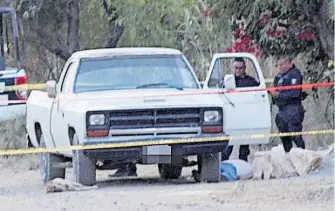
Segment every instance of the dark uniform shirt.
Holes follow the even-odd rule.
[[[259,84],[253,77],[246,75],[244,75],[244,77],[239,76],[235,76],[236,86],[237,87],[246,87],[259,86]]]
[[[274,102],[279,108],[279,109],[283,108],[288,105],[293,104],[301,104],[302,89],[289,89],[287,90],[278,90],[279,94],[275,99],[274,97]],[[274,79],[274,85],[275,87],[282,86],[286,86],[301,85],[302,83],[302,76],[300,70],[296,68],[293,67],[290,69],[285,73],[278,74]]]

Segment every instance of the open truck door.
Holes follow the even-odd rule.
[[[224,105],[224,129],[227,134],[231,136],[235,136],[248,135],[242,138],[240,137],[230,139],[229,145],[254,144],[264,144],[269,143],[270,138],[269,137],[271,130],[271,104],[267,90],[256,90],[266,88],[265,80],[259,64],[255,56],[249,53],[220,53],[215,54],[211,62],[209,71],[203,86],[204,89],[209,89],[219,91],[231,91],[227,93],[220,94]],[[234,73],[235,73],[234,62],[236,58],[245,62],[245,68],[246,74],[254,78],[258,83],[253,86],[245,86],[241,87],[236,84]],[[249,135],[254,135],[262,134],[265,136],[247,137]],[[254,91],[240,92],[245,90],[252,90]],[[243,62],[239,62],[238,64],[243,64]],[[235,61],[235,68],[237,64]]]

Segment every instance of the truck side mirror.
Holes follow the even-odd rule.
[[[236,87],[235,77],[234,74],[226,74],[224,77],[224,88],[226,88],[228,90],[234,90]]]
[[[57,97],[56,96],[56,81],[54,80],[50,80],[46,82],[46,89],[48,96],[48,97],[53,98]]]

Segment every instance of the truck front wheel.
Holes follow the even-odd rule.
[[[60,163],[64,162],[64,161],[63,157],[52,153],[46,152],[44,152],[40,154],[40,168],[42,176],[43,182],[45,184],[49,181],[54,179],[56,178],[60,178],[64,179],[65,177],[65,172],[66,174],[65,168],[63,168],[53,167],[54,164]],[[46,145],[44,137],[42,133],[40,135],[40,146],[42,147],[46,147]]]
[[[92,159],[86,156],[82,150],[73,150],[73,160],[72,158],[73,166],[73,178],[75,182],[80,183],[87,186],[91,186],[96,184],[96,162]],[[79,144],[79,141],[77,136],[75,132],[73,135],[73,145],[75,145]]]
[[[161,178],[166,179],[177,179],[181,176],[182,170],[182,166],[176,166],[168,164],[158,164],[159,173]]]

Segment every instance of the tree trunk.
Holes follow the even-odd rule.
[[[49,52],[53,53],[57,56],[64,60],[66,60],[72,55],[69,53],[68,46],[64,45],[60,40],[53,36],[47,36],[49,35],[42,30],[44,29],[37,29],[36,32],[38,36],[38,38],[34,38],[39,40],[39,44],[46,48]],[[28,39],[29,39],[28,35],[27,38]],[[30,39],[31,41],[34,39]]]
[[[124,26],[117,24],[118,15],[116,14],[116,10],[112,5],[108,5],[107,1],[105,0],[103,2],[103,4],[104,8],[109,19],[109,26],[110,26],[109,30],[109,34],[104,44],[104,47],[107,48],[113,48],[117,47],[117,44],[120,39],[121,38],[124,31]]]
[[[104,47],[107,48],[116,48],[118,43],[118,42],[122,36],[124,29],[124,27],[123,26],[119,26],[114,23],[116,22],[110,21],[110,25],[109,34],[107,39],[104,44]]]
[[[80,8],[79,6],[80,0],[69,0],[68,3],[68,11],[67,15],[68,23],[68,36],[67,41],[69,55],[79,50],[80,48],[79,26],[79,18]]]

